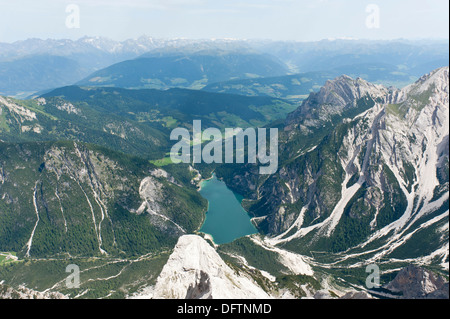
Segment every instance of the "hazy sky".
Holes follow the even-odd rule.
[[[179,37],[199,39],[204,38],[223,38],[292,40],[307,41],[335,38],[388,39],[406,38],[410,39],[425,38],[449,38],[449,0],[271,0],[105,0],[0,0],[0,42],[11,42],[33,37],[42,38],[62,38],[77,39],[83,36],[103,36],[118,40],[138,37],[144,34],[158,38]],[[79,28],[68,28],[66,21],[73,21],[69,26],[77,26],[73,16],[74,11],[66,12],[67,6],[74,3],[79,9]]]

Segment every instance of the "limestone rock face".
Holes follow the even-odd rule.
[[[204,239],[196,235],[185,235],[180,237],[174,250],[158,278],[155,286],[151,294],[144,296],[136,296],[137,298],[172,299],[181,299],[185,298],[200,299],[265,299],[271,297],[251,279],[247,277],[236,274],[220,257],[213,247],[208,244]]]
[[[289,131],[295,129],[303,129],[320,125],[324,122],[329,121],[333,115],[339,115],[344,111],[358,106],[358,102],[362,99],[384,99],[389,90],[381,85],[376,85],[368,82],[360,78],[354,79],[344,75],[331,81],[327,81],[325,85],[316,93],[312,93],[302,104],[298,109],[288,115],[286,122],[286,126],[285,130]]]
[[[384,288],[397,293],[402,293],[403,298],[408,299],[416,299],[429,298],[434,299],[449,298],[449,287],[443,278],[423,268],[412,265],[402,269],[393,280],[384,287]]]

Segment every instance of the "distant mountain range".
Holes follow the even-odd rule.
[[[75,41],[66,39],[58,40],[49,39],[45,40],[39,39],[31,39],[9,43],[0,43],[0,94],[21,97],[25,97],[38,91],[74,84],[95,71],[109,66],[115,63],[135,58],[145,53],[158,48],[184,46],[191,43],[191,40],[175,39],[155,39],[147,36],[143,36],[137,39],[129,39],[122,42],[100,37],[85,37]]]
[[[283,42],[271,41],[158,39],[144,36],[137,39],[132,39],[120,42],[104,38],[85,37],[76,41],[68,40],[49,40],[32,39],[10,43],[0,43],[0,94],[23,98],[42,91],[73,84],[103,86],[113,86],[125,88],[154,88],[163,89],[177,87],[200,89],[216,82],[278,76],[282,75],[334,70],[329,79],[341,74],[360,77],[372,82],[401,87],[413,82],[423,74],[448,64],[448,42],[438,41],[390,41],[328,40],[316,42]],[[297,95],[295,90],[285,96]]]
[[[287,67],[275,58],[263,54],[241,51],[228,51],[216,50],[198,51],[193,53],[176,50],[176,52],[167,52],[156,54],[146,54],[134,59],[116,64],[94,73],[87,78],[77,83],[78,85],[91,86],[109,86],[127,88],[149,88],[164,89],[178,87],[200,89],[208,84],[228,80],[283,75],[287,74]]]

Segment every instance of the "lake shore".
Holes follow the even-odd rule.
[[[212,177],[206,178],[202,178],[197,182],[196,187],[197,185],[197,190],[200,192],[202,189],[203,183],[211,180],[215,177],[215,173],[213,172],[211,176]]]
[[[231,242],[236,239],[251,234],[257,233],[257,229],[253,224],[249,215],[243,208],[240,201],[232,190],[228,188],[223,180],[218,179],[216,175],[212,174],[210,178],[202,180],[202,187],[199,191],[204,198],[208,201],[208,208],[202,226],[196,231],[207,235],[213,240],[214,244],[219,245]]]

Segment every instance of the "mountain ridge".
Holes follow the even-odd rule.
[[[77,83],[78,85],[101,86],[114,86],[126,88],[151,88],[166,89],[172,87],[201,88],[209,83],[227,80],[234,78],[244,78],[270,76],[287,74],[287,70],[283,63],[275,58],[259,53],[230,50],[196,50],[192,52],[180,51],[181,50],[162,52],[165,54],[151,53],[145,54],[135,59],[114,64],[93,74]]]

